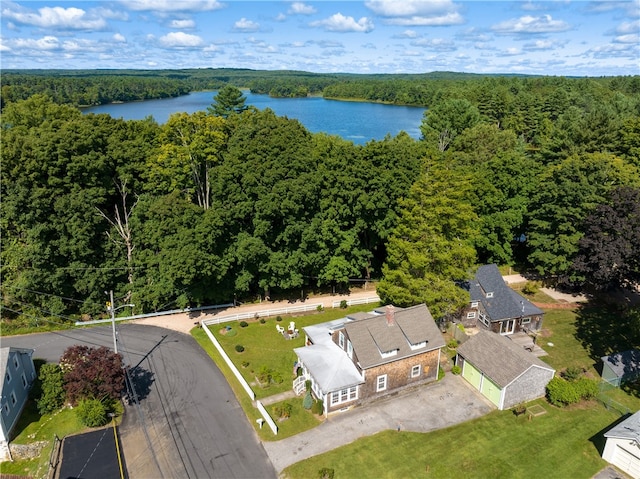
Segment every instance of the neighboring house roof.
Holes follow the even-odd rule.
[[[358,359],[360,366],[365,369],[382,364],[396,361],[428,351],[443,347],[446,343],[425,303],[405,309],[396,309],[393,314],[393,320],[390,326],[386,315],[375,314],[368,317],[352,321],[346,322],[344,326]],[[389,353],[393,351],[398,351],[395,355],[383,358],[383,353]]]
[[[615,373],[617,377],[623,377],[627,375],[637,375],[640,371],[640,350],[629,350],[627,351],[621,352],[608,356],[604,356],[600,359]]]
[[[625,420],[615,426],[605,433],[603,434],[607,438],[614,438],[634,440],[640,445],[640,410]]]
[[[469,284],[469,290],[471,301],[477,301],[482,302],[483,306],[491,321],[497,321],[524,316],[537,315],[543,314],[542,310],[534,305],[524,297],[507,286],[495,264],[481,266],[477,271],[475,277]],[[492,297],[488,298],[486,293],[493,293]]]
[[[0,377],[4,388],[5,381],[4,380],[9,359],[10,352],[16,352],[26,354],[31,354],[35,351],[31,349],[27,349],[12,347],[2,347],[0,350]]]
[[[485,330],[480,330],[459,347],[457,353],[471,363],[489,378],[502,388],[507,386],[532,367],[537,367],[554,372],[553,368],[508,338]]]

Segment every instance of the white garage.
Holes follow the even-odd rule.
[[[634,414],[605,433],[606,442],[602,457],[607,461],[615,466],[635,479],[640,479],[640,411]]]

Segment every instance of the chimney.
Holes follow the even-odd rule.
[[[386,316],[387,324],[389,327],[394,326],[395,322],[395,313],[393,305],[388,305],[386,308]]]

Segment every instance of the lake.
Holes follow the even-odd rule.
[[[251,105],[259,109],[271,108],[277,115],[299,120],[310,132],[322,132],[340,136],[357,144],[363,144],[372,139],[381,140],[388,134],[395,136],[401,131],[405,131],[412,137],[417,139],[422,135],[419,129],[425,108],[379,104],[375,103],[329,100],[319,97],[297,98],[272,98],[267,95],[261,95],[243,92],[246,98],[246,105]],[[151,115],[160,124],[165,123],[171,114],[179,112],[191,113],[207,109],[213,102],[215,91],[193,92],[181,97],[126,103],[109,104],[83,109],[83,113],[105,113],[115,118],[122,118],[126,120],[139,120]]]

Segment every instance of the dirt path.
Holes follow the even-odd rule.
[[[221,316],[255,312],[272,309],[279,309],[310,304],[321,304],[326,309],[332,308],[333,303],[345,300],[352,300],[377,297],[374,287],[370,286],[368,290],[357,290],[345,295],[330,295],[314,296],[309,298],[304,301],[299,300],[295,301],[266,301],[210,311],[198,312],[189,312],[158,316],[130,321],[137,324],[151,325],[161,327],[188,334],[200,321]]]

